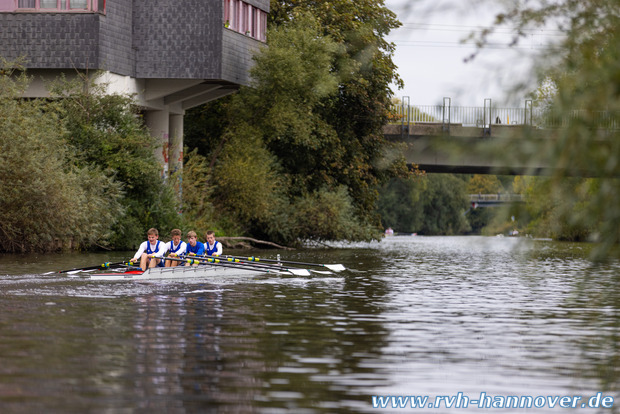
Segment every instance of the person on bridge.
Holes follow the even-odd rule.
[[[205,245],[205,249],[206,255],[211,256],[219,256],[223,254],[223,249],[221,243],[215,240],[215,232],[212,230],[207,230],[205,237],[207,242]]]

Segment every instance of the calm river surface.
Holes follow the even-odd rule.
[[[395,237],[377,243],[345,245],[330,249],[283,252],[282,258],[322,263],[341,263],[350,269],[333,275],[317,274],[307,277],[269,275],[225,280],[120,282],[88,281],[45,272],[129,258],[130,253],[29,256],[0,255],[0,413],[237,413],[520,412],[620,412],[620,262],[594,266],[587,259],[590,246],[517,238],[451,237]],[[465,408],[445,408],[459,393],[473,401],[481,396],[538,396],[531,408],[483,409],[471,403]],[[392,408],[392,400],[383,400],[387,408],[372,407],[384,396],[426,396],[436,405],[422,409]],[[576,409],[551,408],[547,396],[581,396]],[[600,407],[605,397],[614,397],[612,408],[581,408],[592,396]],[[251,254],[274,258],[273,250]]]

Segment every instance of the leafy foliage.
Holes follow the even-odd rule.
[[[98,167],[90,165],[76,165],[72,163],[73,155],[65,145],[64,136],[65,130],[61,121],[48,107],[45,101],[15,99],[22,94],[28,82],[26,75],[5,63],[0,76],[0,195],[0,251],[11,252],[51,251],[58,248],[85,247],[105,241],[111,236],[110,229],[122,212],[120,187],[112,178],[102,174]]]
[[[297,237],[303,240],[359,240],[375,238],[378,236],[375,228],[361,222],[355,215],[354,208],[346,187],[342,186],[334,190],[321,189],[311,194],[297,198],[294,208],[293,222]]]
[[[302,239],[348,238],[369,238],[377,236],[379,220],[375,210],[378,183],[395,174],[408,174],[403,159],[382,163],[388,143],[384,140],[381,128],[387,119],[390,93],[388,84],[396,77],[393,66],[378,63],[381,58],[389,60],[389,45],[379,39],[397,21],[379,23],[383,16],[377,15],[363,24],[348,22],[348,29],[333,22],[327,27],[319,9],[333,5],[288,4],[286,13],[280,14],[282,4],[275,6],[273,25],[269,33],[269,46],[256,55],[251,88],[245,88],[221,106],[193,111],[191,117],[199,124],[189,128],[204,160],[210,179],[205,185],[212,194],[210,200],[217,213],[217,224],[235,232],[241,232],[290,244]],[[364,4],[345,2],[338,4],[337,13],[355,15]],[[226,115],[219,132],[209,127],[215,113],[225,110]],[[347,39],[354,39],[360,49],[364,43],[368,53],[360,54]],[[384,23],[385,27],[373,32],[372,25]],[[394,19],[386,8],[384,17]],[[380,52],[381,43],[388,48]],[[338,209],[328,206],[333,202]]]
[[[456,176],[448,174],[429,174],[424,177],[410,180],[395,179],[383,187],[380,205],[380,211],[384,225],[391,227],[400,232],[415,232],[428,235],[446,235],[461,234],[471,229],[464,215],[468,205],[468,199],[465,189],[466,183]]]
[[[0,251],[17,252],[36,252],[70,248],[88,249],[96,247],[125,248],[132,247],[142,240],[146,229],[154,226],[165,232],[178,223],[176,194],[162,181],[159,164],[154,156],[154,141],[143,126],[131,97],[105,94],[105,87],[84,76],[73,81],[59,80],[51,89],[54,100],[37,99],[29,100],[18,99],[29,83],[24,70],[4,62],[0,71],[0,195]]]
[[[65,140],[70,147],[75,165],[80,168],[97,168],[107,177],[122,185],[123,196],[120,200],[125,214],[117,217],[117,224],[113,229],[109,243],[117,248],[133,248],[143,240],[146,229],[154,226],[164,233],[178,226],[177,199],[172,186],[164,183],[161,172],[161,167],[155,157],[154,151],[158,144],[145,127],[139,115],[139,111],[131,96],[106,93],[106,84],[96,82],[97,76],[92,79],[84,76],[72,81],[60,79],[51,88],[51,92],[60,99],[56,100],[53,106],[66,129]]]
[[[475,175],[468,181],[466,190],[470,194],[494,194],[499,193],[504,190],[502,184],[497,176],[491,175]]]
[[[523,145],[524,149],[533,149],[525,157],[542,157],[553,160],[557,172],[548,184],[549,198],[558,202],[552,207],[553,219],[570,223],[570,234],[580,234],[586,229],[601,244],[593,252],[601,258],[620,242],[620,164],[620,131],[617,126],[620,115],[620,12],[618,0],[560,0],[555,2],[519,2],[511,4],[507,10],[496,17],[497,27],[504,25],[515,26],[519,29],[540,27],[553,22],[566,35],[560,45],[565,52],[557,56],[556,48],[540,61],[541,87],[537,93],[545,99],[544,105],[548,106],[552,115],[567,122],[567,128],[558,129],[556,140],[550,140],[545,148],[532,145]],[[594,180],[583,180],[575,187],[567,175],[584,173],[598,178]],[[479,43],[484,44],[486,39],[484,35]],[[582,194],[588,194],[587,200],[582,199]],[[518,36],[513,43],[518,43]]]
[[[420,179],[411,179],[393,178],[381,187],[379,192],[378,209],[383,227],[387,228],[392,226],[397,232],[412,233],[418,231],[421,218],[421,210],[419,207],[419,200],[421,195],[426,189],[428,185],[428,180]]]

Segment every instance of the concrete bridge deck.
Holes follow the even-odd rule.
[[[493,125],[491,129],[467,126],[459,124],[426,123],[411,125],[387,125],[384,129],[384,135],[389,141],[403,143],[402,151],[408,163],[415,164],[422,170],[431,173],[452,173],[514,175],[550,175],[553,171],[551,163],[535,159],[518,159],[514,150],[517,143],[514,137],[524,133],[526,128],[528,134],[536,140],[551,140],[552,131],[540,131],[524,125]]]
[[[557,149],[555,144],[563,131],[571,125],[571,121],[584,115],[582,110],[573,111],[562,117],[555,117],[538,108],[534,108],[531,100],[527,100],[523,108],[498,108],[493,106],[490,99],[486,99],[484,107],[453,107],[450,98],[444,98],[443,105],[423,106],[408,105],[408,97],[403,97],[403,105],[396,105],[391,109],[401,120],[396,124],[389,124],[384,127],[384,135],[390,141],[402,144],[401,149],[408,163],[417,165],[420,169],[430,173],[453,173],[515,175],[550,175],[558,171],[554,166],[553,155]],[[597,127],[592,130],[598,144],[610,147],[611,139],[616,139],[620,126],[620,113],[602,111],[588,111],[587,115],[594,118]],[[560,173],[568,176],[596,176],[595,169],[571,165]]]

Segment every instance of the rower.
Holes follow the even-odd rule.
[[[205,251],[206,255],[211,256],[222,256],[223,252],[222,244],[215,240],[215,232],[212,230],[208,230],[206,233],[205,238],[207,242],[205,245]]]
[[[171,240],[165,246],[165,250],[168,254],[169,257],[173,257],[177,258],[185,254],[186,250],[187,244],[181,240],[182,234],[181,229],[173,229],[171,232]],[[174,260],[165,260],[165,267],[177,266],[181,262]]]
[[[204,244],[197,240],[197,235],[195,231],[188,231],[187,236],[188,240],[186,248],[186,256],[204,256],[205,250]],[[186,263],[186,267],[190,265],[189,263]],[[194,266],[197,266],[197,263],[195,263]]]
[[[158,240],[158,229],[152,228],[147,231],[147,239],[149,240],[143,242],[134,256],[131,261],[134,262],[140,259],[140,269],[144,271],[147,269],[147,263],[149,268],[157,266],[163,266],[162,258],[165,251],[162,242]]]

